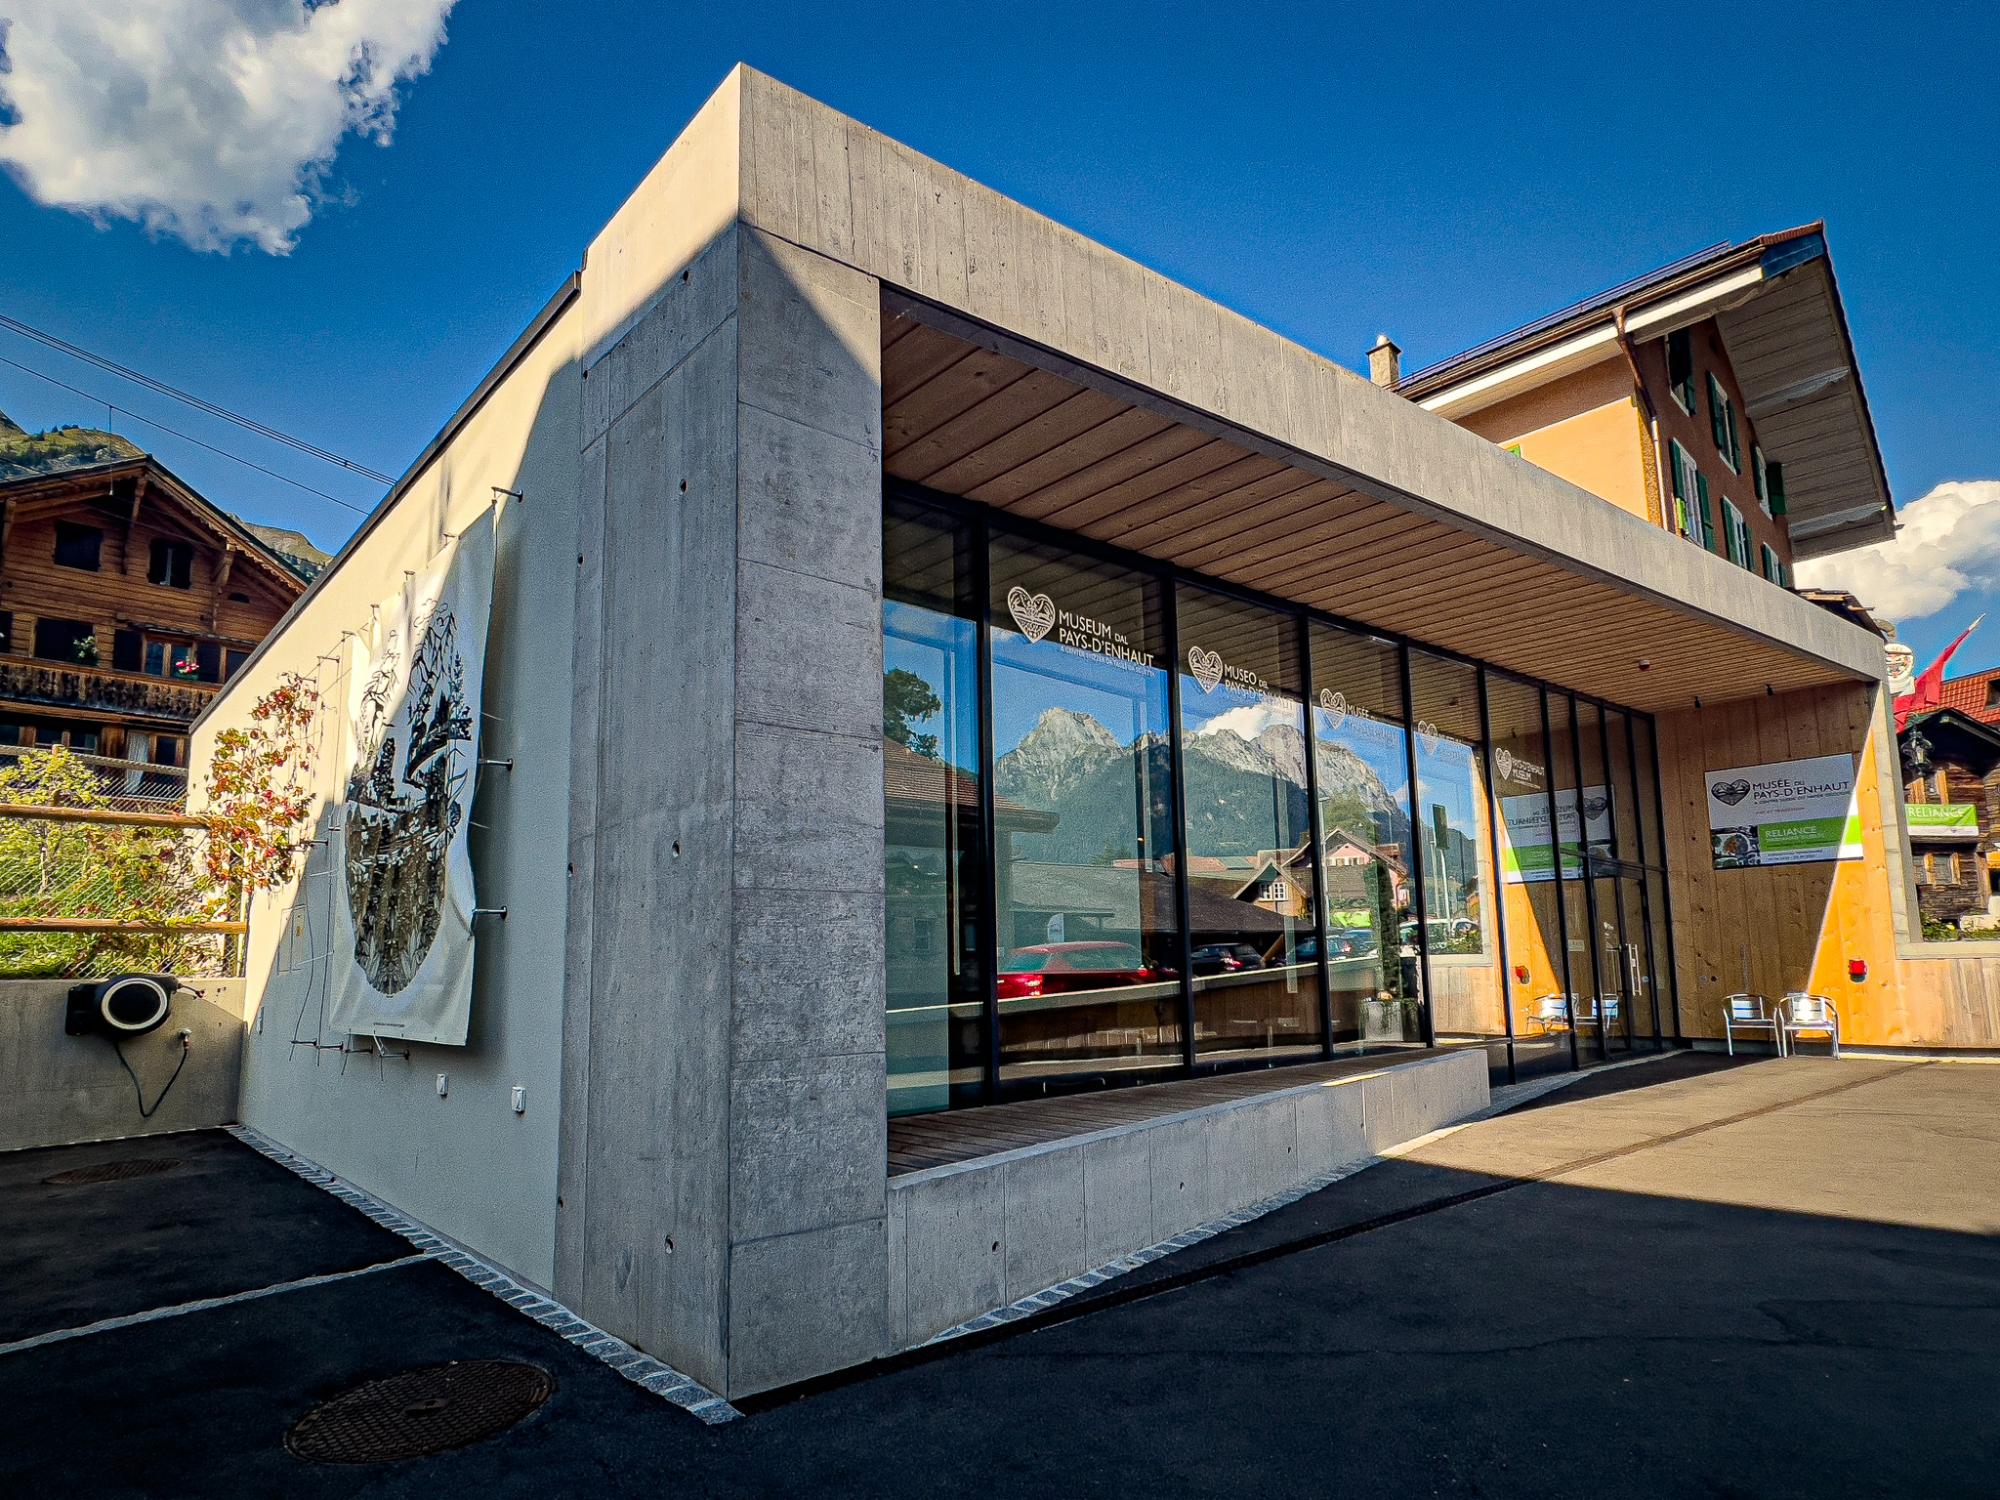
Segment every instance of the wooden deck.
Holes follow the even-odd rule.
[[[892,1177],[1251,1096],[1372,1071],[1439,1054],[1438,1050],[1411,1049],[1279,1067],[893,1118],[888,1123],[888,1173]]]

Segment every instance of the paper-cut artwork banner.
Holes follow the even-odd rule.
[[[1858,859],[1862,854],[1862,832],[1856,797],[1856,760],[1849,753],[1706,772],[1705,780],[1714,869],[1722,869]]]
[[[410,576],[353,638],[337,801],[342,802],[331,838],[335,874],[328,1023],[342,1032],[463,1046],[471,1010],[476,896],[467,842],[480,751],[481,689],[493,586],[494,516],[489,509],[421,573]]]

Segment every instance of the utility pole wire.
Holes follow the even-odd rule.
[[[367,509],[289,477],[180,431],[113,404],[96,395],[1,355],[0,363],[73,393],[91,402],[105,406],[108,414],[120,414],[287,484],[361,515],[369,514]]]
[[[0,327],[14,333],[267,438],[386,486],[394,484],[394,477],[373,470],[334,453],[105,358],[1,313]]]

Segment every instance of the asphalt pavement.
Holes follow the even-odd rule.
[[[1515,1112],[1443,1134],[1284,1210],[1152,1265],[1032,1324],[775,1401],[713,1428],[652,1396],[347,1209],[218,1133],[145,1143],[184,1160],[177,1172],[87,1187],[49,1187],[54,1172],[133,1154],[133,1143],[0,1155],[1,1494],[120,1496],[974,1495],[1991,1496],[2000,1492],[2000,1065],[1799,1059],[1727,1067],[1686,1056],[1604,1073]],[[285,1449],[285,1434],[311,1406],[367,1378],[437,1361],[501,1358],[538,1364],[555,1388],[536,1414],[493,1438],[438,1456],[364,1466],[306,1464]],[[101,1331],[20,1348],[39,1331],[103,1322]],[[296,1281],[295,1288],[232,1302],[231,1293]]]

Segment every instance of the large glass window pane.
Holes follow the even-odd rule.
[[[1572,1022],[1564,978],[1557,845],[1550,794],[1550,757],[1543,725],[1542,691],[1535,685],[1489,672],[1487,678],[1491,745],[1489,755],[1499,817],[1502,872],[1501,893],[1517,1070],[1523,1076],[1571,1067],[1569,1032]]]
[[[1429,977],[1434,1036],[1441,1043],[1475,1043],[1505,1038],[1506,1028],[1497,956],[1490,938],[1491,850],[1477,669],[1459,662],[1412,650],[1411,673],[1417,772],[1416,821],[1429,952]]]
[[[1130,1075],[1176,1066],[1182,1061],[1181,949],[1174,878],[1175,828],[1165,647],[1166,584],[1150,576],[1081,559],[1066,549],[1002,536],[991,547],[992,704],[996,809],[993,861],[998,924],[998,994],[1001,1081],[1034,1083],[1075,1074]]]
[[[1409,806],[1407,720],[1399,651],[1393,644],[1315,623],[1309,629],[1313,673],[1311,707],[1322,838],[1320,876],[1333,1040],[1357,1048],[1419,1044],[1423,1035],[1419,970],[1414,939],[1415,904],[1409,857],[1413,825]]]
[[[1317,961],[1303,942],[1314,930],[1313,870],[1299,622],[1296,618],[1184,585],[1177,592],[1186,866],[1196,1054],[1208,1060],[1319,1054],[1322,1032]]]
[[[1631,754],[1629,720],[1622,711],[1606,710],[1604,716],[1607,762],[1607,783],[1611,800],[1609,813],[1616,856],[1619,860],[1636,863],[1640,860],[1639,826]]]
[[[1604,1048],[1623,1048],[1630,1017],[1623,977],[1625,962],[1616,882],[1604,873],[1616,858],[1610,782],[1605,756],[1603,715],[1595,704],[1579,701],[1575,709],[1585,870],[1590,925],[1587,931],[1594,984],[1581,1013],[1587,1029],[1594,1024]]]
[[[1595,982],[1590,949],[1591,926],[1584,878],[1583,810],[1575,754],[1575,720],[1572,699],[1552,691],[1547,696],[1550,731],[1550,772],[1554,781],[1557,824],[1557,864],[1563,909],[1565,941],[1564,972],[1574,1021],[1578,1061],[1591,1062],[1603,1055],[1596,1021]]]
[[[985,1057],[985,989],[978,961],[978,893],[985,879],[981,845],[976,626],[968,526],[942,513],[893,501],[884,508],[884,655],[885,937],[889,1111],[895,1115],[975,1101],[982,1087]]]

